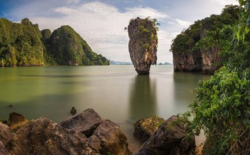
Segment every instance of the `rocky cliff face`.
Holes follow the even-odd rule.
[[[222,50],[225,45],[226,40],[229,39],[229,45],[231,41],[229,38],[232,37],[232,32],[228,31],[225,31],[225,28],[232,27],[237,22],[238,18],[238,6],[228,5],[224,9],[220,15],[211,15],[210,17],[197,21],[184,31],[175,38],[171,46],[171,50],[173,53],[173,62],[175,71],[182,71],[214,73],[218,69],[223,65],[222,60],[228,58],[224,58],[219,54]]]
[[[217,45],[216,47],[210,48],[209,51],[205,50],[192,51],[188,51],[184,53],[173,53],[173,61],[174,69],[175,71],[192,72],[198,72],[213,73],[222,66],[221,60],[219,56],[220,49]]]
[[[54,31],[51,35],[51,31],[47,29],[40,31],[37,24],[33,24],[26,18],[21,21],[21,23],[14,23],[4,18],[0,18],[0,67],[28,66],[58,65],[110,65],[107,59],[101,55],[95,54],[84,39],[78,34],[69,26],[64,26]]]
[[[137,18],[135,19],[130,21],[128,28],[128,32],[130,40],[129,43],[129,50],[131,59],[136,70],[138,74],[149,74],[150,69],[151,65],[153,65],[157,63],[157,49],[158,41],[156,27],[155,22],[149,19],[143,19]]]

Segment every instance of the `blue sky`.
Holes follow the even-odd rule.
[[[27,17],[34,23],[38,23],[41,30],[47,28],[51,29],[52,31],[63,25],[69,25],[75,29],[89,44],[96,53],[101,54],[112,60],[121,61],[130,61],[128,49],[128,35],[124,28],[128,25],[130,18],[142,17],[142,18],[150,16],[152,18],[157,18],[161,25],[158,33],[159,39],[158,58],[158,62],[172,62],[172,53],[169,51],[172,39],[174,39],[176,35],[195,21],[211,15],[212,14],[219,14],[225,5],[230,4],[238,4],[236,0],[96,0],[17,0],[0,0],[0,16],[8,19],[14,22],[20,22],[21,19]]]

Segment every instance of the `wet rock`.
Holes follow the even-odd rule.
[[[0,123],[0,141],[6,146],[13,138],[13,136],[9,127],[9,126],[6,125],[2,123]]]
[[[145,19],[140,19],[139,17],[135,19],[130,21],[128,28],[128,32],[130,40],[129,43],[129,50],[131,59],[136,70],[138,74],[149,74],[150,69],[151,65],[153,65],[157,63],[157,46],[158,42],[157,33],[156,29],[155,22],[147,18]]]
[[[128,145],[126,136],[123,133],[118,125],[108,120],[106,120],[98,126],[93,135],[89,139],[90,146],[94,146],[93,149],[99,150],[101,154],[105,154],[109,153],[115,155],[130,155],[130,151],[128,149]]]
[[[8,151],[3,143],[3,142],[0,141],[0,155],[9,155]]]
[[[82,133],[86,136],[89,137],[93,134],[95,130],[103,121],[100,115],[97,113],[92,109],[88,109],[83,112],[82,113],[72,117],[67,120],[63,121],[60,123],[59,124],[63,127],[68,129],[72,129],[78,131]]]
[[[179,119],[175,116],[173,116],[167,120],[150,138],[149,140],[145,142],[141,148],[134,154],[137,155],[191,155],[195,154],[195,139],[192,135],[189,139],[185,138],[186,134],[186,130],[184,126],[184,123],[180,121],[181,122],[175,123]]]
[[[19,128],[29,122],[24,116],[18,113],[14,112],[12,113],[10,113],[9,116],[9,125],[11,130],[15,130]]]
[[[147,141],[156,131],[165,121],[164,119],[156,116],[151,117],[146,119],[142,119],[138,121],[134,124],[134,136],[139,139],[143,142]]]
[[[36,120],[32,120],[17,130],[13,140],[13,146],[11,150],[10,149],[10,154],[17,155],[74,155],[100,155],[94,151],[88,146],[87,139],[83,134],[77,131],[73,130],[69,130],[65,129],[59,125],[45,118],[40,118]]]

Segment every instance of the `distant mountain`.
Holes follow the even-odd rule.
[[[58,65],[109,65],[108,60],[104,57],[93,52],[91,48],[83,38],[69,26],[63,26],[54,31],[53,33],[48,29],[40,31],[37,24],[32,24],[28,18],[23,19],[20,23],[14,23],[4,18],[0,18],[0,67],[28,66]]]
[[[109,60],[110,65],[132,65],[132,62],[125,62],[115,61]]]
[[[157,65],[173,65],[170,63],[166,62],[164,63],[160,63]]]

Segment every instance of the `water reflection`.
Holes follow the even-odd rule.
[[[188,105],[193,102],[194,99],[196,94],[194,92],[195,88],[199,87],[198,86],[198,81],[201,80],[205,80],[209,78],[209,76],[204,74],[196,73],[190,73],[176,72],[178,73],[174,73],[173,77],[174,83],[173,81],[173,86],[174,98],[179,100],[175,100],[175,106],[176,110],[179,109],[183,109],[183,105],[186,105],[186,108],[188,109],[184,110],[185,111],[189,110]]]
[[[136,120],[143,118],[146,118],[156,114],[157,107],[157,103],[156,94],[157,94],[156,89],[156,79],[151,79],[150,76],[136,76],[132,85],[130,93],[130,115],[131,119]]]

